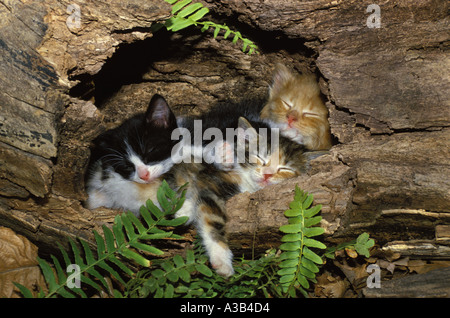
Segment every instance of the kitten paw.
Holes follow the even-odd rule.
[[[221,264],[213,263],[212,262],[212,266],[220,276],[226,277],[226,278],[231,276],[234,274],[234,270],[232,265],[231,264],[219,263]]]
[[[234,274],[234,270],[232,264],[232,257],[233,259],[232,253],[229,249],[217,246],[216,250],[212,252],[210,256],[210,260],[211,266],[215,269],[218,274],[224,277],[229,277],[233,275]]]

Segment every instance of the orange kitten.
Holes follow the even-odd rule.
[[[300,144],[303,144],[308,150],[328,150],[331,146],[331,138],[329,124],[327,119],[328,115],[328,111],[320,96],[320,89],[314,75],[306,75],[292,74],[284,65],[278,64],[276,67],[269,93],[269,98],[260,115],[262,119],[272,122],[272,126],[279,127],[282,135]]]

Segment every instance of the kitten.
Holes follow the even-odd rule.
[[[261,118],[268,121],[272,126],[280,128],[281,134],[286,137],[296,142],[304,145],[308,150],[328,150],[331,146],[331,138],[329,124],[327,119],[328,111],[320,96],[320,89],[314,75],[301,75],[293,74],[283,65],[277,64],[269,91],[269,97],[260,114]]]
[[[95,139],[86,181],[88,197],[87,208],[92,209],[102,206],[109,208],[129,210],[138,215],[140,206],[153,196],[161,182],[158,178],[169,170],[173,165],[171,158],[171,150],[175,143],[171,138],[171,133],[177,126],[176,119],[166,101],[162,96],[155,94],[149,103],[147,110],[144,114],[139,114],[127,120],[117,128],[107,131]]]
[[[225,203],[231,196],[245,191],[254,192],[270,184],[278,183],[288,178],[294,177],[306,169],[306,159],[303,155],[304,147],[285,138],[279,136],[278,147],[272,148],[272,135],[268,126],[261,122],[247,120],[241,117],[237,119],[230,112],[227,120],[222,121],[227,128],[240,128],[234,139],[238,140],[227,140],[236,152],[244,142],[244,160],[239,160],[231,170],[226,171],[212,164],[202,163],[181,163],[175,166],[164,177],[172,187],[178,187],[189,181],[190,185],[186,195],[186,199],[181,209],[177,212],[177,216],[188,216],[201,237],[212,266],[219,274],[226,277],[231,276],[234,272],[232,264],[232,253],[228,246],[225,229],[227,220],[225,208]],[[252,147],[250,143],[256,143],[266,147]],[[268,129],[267,134],[262,134],[262,128]],[[210,125],[214,124],[215,117],[211,117]],[[217,118],[226,118],[222,115]],[[185,122],[185,126],[190,126]],[[274,138],[278,138],[277,133]]]
[[[188,132],[188,138],[185,139],[192,141],[184,145],[191,148],[191,152],[196,162],[205,161],[208,163],[212,163],[218,168],[222,170],[228,171],[234,168],[237,162],[236,153],[234,152],[235,138],[233,138],[240,117],[246,118],[254,123],[262,124],[259,114],[263,104],[263,100],[243,100],[238,103],[225,103],[216,105],[208,112],[198,117],[178,118],[178,122],[179,126],[185,128]],[[233,135],[229,138],[226,133],[229,128]],[[194,140],[199,135],[202,137],[200,142]],[[266,124],[263,129],[270,129]],[[219,135],[217,139],[216,133]]]

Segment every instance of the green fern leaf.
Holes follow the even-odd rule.
[[[164,253],[163,251],[153,246],[138,242],[130,242],[130,245],[135,248],[139,250],[143,251],[156,255],[163,255]]]
[[[93,230],[94,235],[97,247],[97,254],[98,258],[101,258],[106,252],[106,247],[104,239],[101,236],[97,231]]]
[[[195,260],[195,255],[193,250],[187,250],[186,253],[186,264],[190,265],[193,264],[194,264]]]
[[[221,31],[221,29],[219,25],[216,25],[215,28],[213,35],[214,38],[218,38],[216,37],[218,36],[220,31]]]
[[[287,234],[282,237],[281,241],[284,242],[289,242],[300,241],[302,239],[302,235],[299,233],[290,233],[292,234]]]
[[[52,260],[54,265],[54,267],[56,270],[58,280],[58,284],[59,283],[66,281],[66,274],[61,265],[59,261],[55,256],[51,255]]]
[[[114,236],[112,232],[106,225],[102,225],[102,228],[104,233],[107,249],[108,253],[110,254],[116,251]]]
[[[75,263],[81,267],[84,267],[85,265],[83,258],[81,256],[80,250],[79,250],[77,245],[70,237],[68,240],[70,244],[72,250],[73,256],[74,254]]]
[[[226,30],[223,36],[224,39],[227,39],[232,32],[230,28],[229,30],[229,27],[225,27],[225,31]]]
[[[203,264],[196,264],[195,266],[196,270],[200,272],[202,274],[208,277],[209,277],[213,275],[213,273],[209,267]]]
[[[318,248],[321,249],[326,249],[326,245],[319,241],[305,237],[304,239],[303,237],[303,244],[308,247]]]
[[[300,223],[296,223],[294,224],[290,224],[281,226],[280,229],[281,232],[291,234],[295,234],[300,232],[302,227]]]
[[[180,279],[182,279],[184,282],[189,283],[191,281],[191,277],[190,272],[183,268],[178,271],[178,272]]]
[[[172,8],[172,14],[175,14],[180,10],[187,5],[193,1],[191,0],[181,0],[176,3],[175,3],[176,1],[170,4],[174,4]],[[165,0],[168,2],[170,1]]]
[[[307,295],[306,289],[310,287],[309,281],[315,282],[315,276],[319,269],[317,265],[323,264],[323,259],[310,248],[326,249],[326,245],[319,241],[311,238],[323,234],[324,230],[320,227],[314,227],[320,222],[321,217],[316,215],[320,212],[321,205],[310,207],[313,201],[313,196],[302,191],[296,187],[293,201],[289,205],[289,209],[285,211],[285,216],[288,217],[288,224],[280,227],[280,231],[286,234],[280,239],[284,243],[279,246],[282,253],[280,257],[281,261],[277,273],[280,277],[280,281],[285,294],[293,298],[296,294],[295,290],[298,290],[302,295]]]
[[[305,246],[303,248],[303,255],[308,259],[319,265],[323,264],[323,262],[322,258]]]
[[[301,265],[299,270],[302,275],[312,280],[316,279],[315,278],[315,272],[310,271],[310,270],[302,265]]]
[[[81,244],[83,248],[86,260],[88,265],[91,264],[95,263],[96,261],[92,252],[92,251],[89,246],[88,243],[83,240],[80,240]]]
[[[114,222],[114,224],[112,228],[113,230],[115,240],[118,246],[122,246],[122,245],[126,244],[124,232],[123,234],[123,227],[122,220],[120,216],[121,215],[116,215]]]
[[[141,255],[129,249],[124,247],[125,248],[120,249],[119,252],[121,255],[129,259],[134,261],[138,264],[145,267],[149,267],[150,265],[150,261]]]
[[[183,259],[180,255],[175,255],[173,258],[173,260],[175,264],[175,266],[179,268],[184,266],[185,264],[185,263]]]
[[[306,289],[308,289],[310,286],[308,281],[305,276],[301,275],[298,275],[297,279],[301,286],[305,288]]]
[[[126,233],[129,241],[135,240],[138,236],[139,235],[135,232],[135,228],[132,221],[130,220],[129,216],[130,215],[125,213],[121,215],[120,214],[120,218],[124,227]]]
[[[284,260],[284,261],[280,263],[279,267],[282,268],[295,268],[298,264],[298,257],[295,257],[295,258]]]
[[[168,284],[164,292],[164,298],[173,298],[174,292],[175,289],[174,289],[173,285]]]
[[[304,223],[305,228],[308,228],[314,225],[317,225],[322,219],[322,217],[320,216],[316,216],[305,220]]]
[[[200,3],[195,3],[186,7],[180,11],[177,15],[178,17],[183,18],[189,16],[191,16],[190,19],[195,20],[191,15],[198,10],[205,7]],[[206,7],[205,9],[207,9]]]
[[[52,293],[56,290],[58,286],[55,275],[54,274],[50,265],[44,260],[38,257],[37,259],[40,267],[44,276],[46,282],[48,286],[49,292]]]
[[[281,275],[280,272],[282,271],[278,271],[278,274],[281,276],[280,281],[281,284],[284,284],[293,282],[296,276],[295,274]]]
[[[312,237],[321,235],[324,233],[324,229],[319,227],[313,227],[307,228],[309,227],[304,227],[303,230],[303,235],[307,237]]]
[[[52,293],[56,290],[58,286],[55,275],[54,274],[50,265],[44,260],[38,257],[38,262],[44,276],[45,280],[48,285],[49,292]]]
[[[13,282],[15,283],[12,283],[16,286],[24,297],[25,298],[33,298],[33,295],[31,291],[26,287],[21,284]]]
[[[322,205],[319,204],[309,209],[307,209],[304,207],[302,208],[305,209],[304,216],[306,218],[310,218],[316,215],[321,210],[322,206]],[[313,197],[311,196],[310,196],[311,198]],[[310,203],[309,204],[310,206]]]
[[[192,15],[190,17],[191,20],[196,21],[200,20],[201,19],[208,13],[209,13],[209,9],[205,7],[203,7]]]
[[[311,195],[307,195],[305,200],[302,203],[302,209],[306,210],[306,208],[307,210],[312,203],[313,201],[313,196]],[[305,217],[310,217],[308,216],[307,215],[307,211],[305,211],[304,214]],[[317,212],[320,211],[320,208],[319,208]]]

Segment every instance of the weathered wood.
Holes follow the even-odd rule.
[[[394,253],[399,253],[403,257],[419,258],[432,259],[450,259],[450,247],[445,245],[438,244],[437,240],[412,240],[408,241],[393,241],[386,244],[383,248],[384,251],[388,251]]]
[[[335,240],[368,231],[381,245],[394,241],[430,240],[437,246],[446,246],[450,211],[450,149],[449,48],[450,20],[447,0],[387,2],[380,4],[381,28],[369,28],[366,23],[370,13],[365,10],[373,1],[343,1],[321,0],[302,2],[291,0],[205,1],[212,11],[208,18],[224,20],[229,26],[239,25],[260,47],[261,55],[246,56],[228,40],[216,39],[194,30],[171,34],[164,32],[152,34],[150,25],[170,17],[170,6],[163,1],[1,0],[0,8],[0,225],[5,225],[43,245],[52,246],[55,240],[66,235],[92,238],[92,229],[112,221],[115,211],[103,209],[93,212],[84,208],[84,177],[91,141],[95,136],[145,108],[151,96],[157,92],[165,95],[176,114],[200,114],[219,101],[265,95],[274,64],[281,61],[299,72],[317,72],[330,115],[330,124],[335,143],[329,154],[315,160],[307,174],[253,194],[244,193],[228,201],[230,243],[236,252],[260,251],[279,244],[278,227],[286,221],[283,214],[292,198],[295,184],[314,195],[316,204],[323,204],[322,215],[327,239]],[[74,11],[66,10],[73,4],[79,5],[80,21],[72,20]]]
[[[48,192],[50,188],[52,173],[52,163],[48,160],[44,159],[40,157],[23,152],[5,144],[0,143],[0,172],[3,177],[24,188],[34,195],[40,197],[44,197]]]
[[[363,296],[371,298],[394,298],[392,297],[401,298],[450,298],[450,267],[433,270],[423,274],[409,276],[389,281],[381,281],[381,288],[367,288],[363,289]]]

